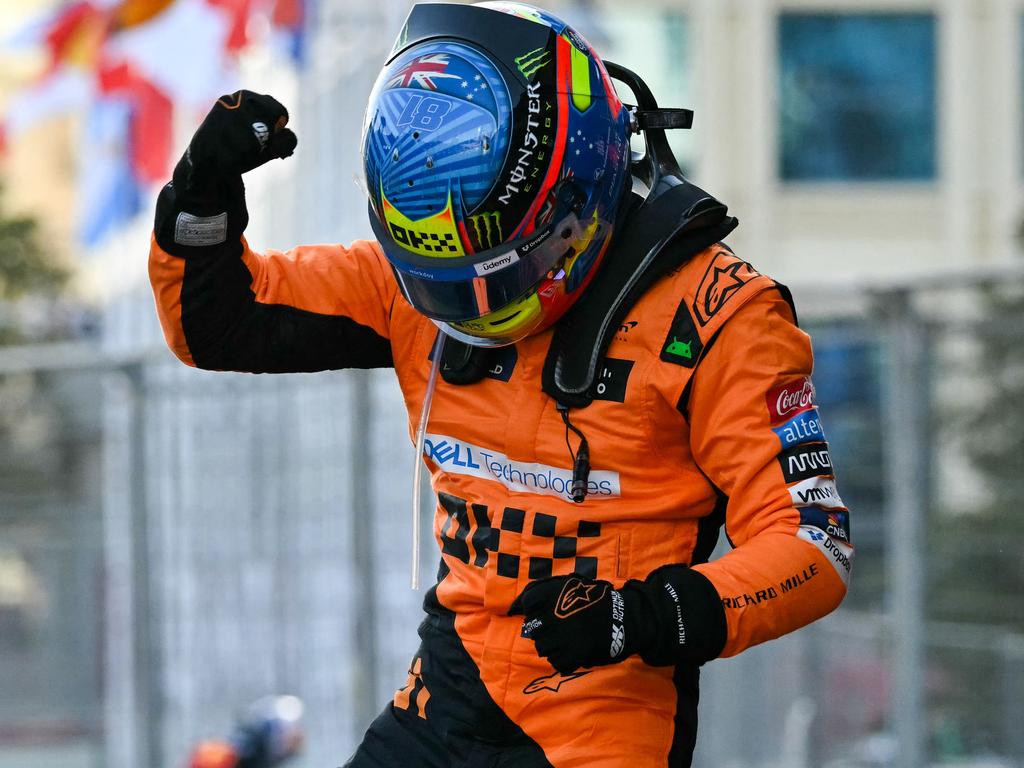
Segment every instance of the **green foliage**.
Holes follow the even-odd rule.
[[[16,300],[31,294],[53,295],[59,293],[66,283],[68,276],[67,270],[55,262],[52,256],[43,246],[37,220],[27,216],[10,216],[0,206],[0,300]]]
[[[933,561],[936,574],[932,597],[934,618],[971,623],[1000,625],[1024,633],[1024,614],[1020,609],[1024,596],[1024,392],[1024,283],[1007,283],[985,287],[980,301],[986,318],[973,334],[978,353],[976,382],[962,400],[960,412],[953,415],[956,430],[962,434],[964,447],[971,470],[979,475],[986,493],[983,508],[967,513],[942,515],[933,534]]]

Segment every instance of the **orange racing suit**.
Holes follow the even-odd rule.
[[[441,578],[425,600],[424,643],[403,686],[350,765],[505,765],[608,768],[689,765],[696,724],[696,665],[650,666],[635,655],[620,663],[560,677],[520,634],[521,619],[506,615],[510,604],[530,580],[575,572],[621,585],[667,564],[687,564],[713,588],[713,605],[704,609],[708,624],[724,623],[712,655],[729,656],[803,626],[834,609],[846,593],[852,557],[847,512],[837,493],[828,449],[813,395],[811,345],[778,285],[717,244],[657,281],[632,308],[609,347],[591,406],[573,411],[573,422],[589,439],[592,468],[585,502],[573,503],[567,493],[572,464],[562,418],[540,385],[550,330],[506,348],[483,380],[463,387],[439,381],[429,420],[424,458],[438,499],[433,531],[441,551]],[[183,362],[203,368],[271,372],[394,366],[414,430],[420,415],[437,328],[404,300],[378,244],[320,245],[256,254],[242,238],[203,248],[178,246],[157,234],[151,243],[150,276],[167,344]],[[723,522],[733,550],[707,563]],[[508,760],[473,761],[507,736]],[[359,758],[377,750],[378,762]]]

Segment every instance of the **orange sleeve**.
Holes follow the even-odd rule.
[[[169,347],[184,363],[204,368],[258,372],[312,371],[348,367],[390,367],[390,318],[398,287],[376,243],[359,240],[347,247],[338,245],[301,246],[286,252],[270,251],[260,255],[249,248],[246,238],[178,256],[166,251],[155,235],[151,240],[149,272],[160,321]]]
[[[723,604],[728,633],[721,656],[732,656],[749,647],[793,631],[829,613],[842,601],[847,589],[853,552],[849,537],[849,513],[839,497],[824,432],[810,381],[813,359],[809,337],[797,328],[790,307],[774,289],[756,296],[726,323],[694,374],[688,407],[693,455],[704,473],[727,498],[725,528],[734,549],[720,559],[694,567],[713,584]]]

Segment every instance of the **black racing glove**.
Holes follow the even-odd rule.
[[[581,667],[601,666],[619,662],[635,652],[636,628],[634,618],[635,607],[627,604],[625,595],[606,581],[597,581],[576,576],[543,579],[530,583],[511,605],[509,615],[524,615],[522,636],[534,640],[539,655],[547,658],[559,673],[568,674]]]
[[[192,249],[236,240],[247,227],[248,218],[241,175],[275,158],[285,158],[294,153],[298,137],[287,127],[288,113],[284,106],[271,96],[241,90],[218,100],[195,133],[185,153],[174,169],[172,184],[166,186],[158,202],[155,230],[158,241],[165,250],[184,255]]]
[[[534,640],[539,656],[546,657],[559,673],[568,674],[581,667],[601,666],[619,662],[636,652],[649,665],[701,664],[720,655],[726,639],[726,621],[721,601],[712,584],[700,573],[680,564],[658,568],[643,581],[631,580],[617,591],[610,582],[590,579],[576,575],[544,579],[530,583],[511,605],[509,615],[524,615],[522,636]]]

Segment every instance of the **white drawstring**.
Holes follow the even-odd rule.
[[[412,505],[412,547],[411,570],[411,588],[416,591],[419,587],[421,495],[421,482],[424,463],[423,455],[425,446],[425,438],[428,421],[446,336],[443,331],[438,333],[432,355],[432,365],[429,373],[416,436],[416,461],[414,469]]]

